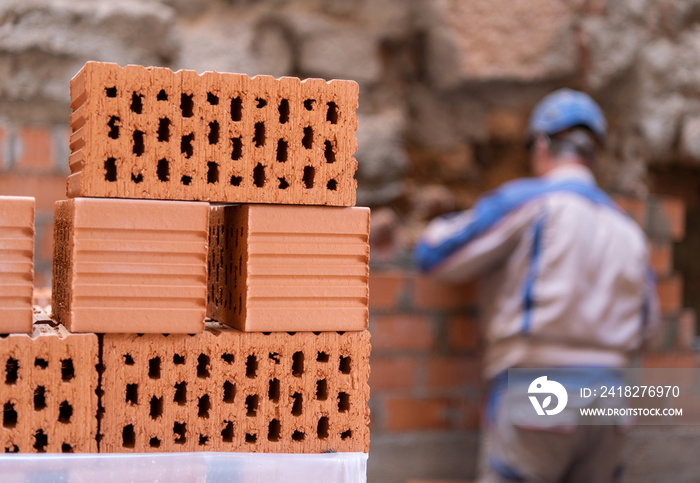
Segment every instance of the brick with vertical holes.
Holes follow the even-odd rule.
[[[95,367],[98,362],[98,340],[95,334],[70,334],[62,326],[51,323],[42,312],[36,310],[33,335],[13,334],[0,339],[0,362],[2,369],[0,384],[0,403],[2,407],[2,428],[0,432],[0,451],[28,453],[44,452],[53,453],[97,453],[97,394],[98,374]]]
[[[122,68],[115,64],[88,62],[71,82],[72,132],[68,197],[84,196],[294,204],[351,206],[355,204],[357,162],[353,157],[356,147],[358,85],[352,81],[282,78],[210,72],[200,75],[193,71],[182,70],[174,73],[167,68],[147,68],[132,65]]]
[[[368,322],[369,209],[360,207],[283,206],[262,205],[212,206],[210,221],[208,302],[208,317],[245,331],[288,331],[365,330]]]
[[[204,333],[195,335],[104,334],[102,385],[104,389],[101,452],[149,452],[216,451],[292,453],[351,452],[367,452],[369,444],[368,378],[370,345],[368,332],[278,333],[243,333],[218,323],[208,323]]]
[[[194,333],[203,331],[206,306],[206,259],[207,255],[208,203],[137,200],[79,198],[57,202],[54,227],[55,232],[52,299],[53,315],[72,332]]]
[[[34,198],[24,197],[0,197],[0,333],[32,333],[32,300],[34,277],[34,220],[35,202]]]

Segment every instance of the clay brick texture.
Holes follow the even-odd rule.
[[[0,385],[0,403],[2,407],[2,428],[0,432],[0,451],[7,453],[81,453],[97,453],[97,396],[98,374],[95,368],[98,361],[98,337],[93,334],[69,334],[64,327],[49,323],[39,313],[32,334],[12,334],[0,339],[0,366],[2,370]]]
[[[72,127],[70,164],[71,174],[67,189],[69,198],[83,196],[293,204],[308,204],[350,206],[355,204],[357,162],[353,157],[356,147],[358,85],[353,81],[283,78],[277,80],[269,76],[248,77],[244,75],[210,72],[199,75],[193,71],[182,70],[174,73],[167,69],[88,62],[71,82]]]
[[[369,209],[358,207],[238,205],[212,207],[210,219],[208,302],[208,317],[244,331],[326,331],[365,330],[368,322]]]
[[[123,335],[107,334],[103,336],[103,357],[104,371],[102,375],[104,412],[101,422],[100,452],[168,452],[213,451],[295,453],[348,452],[367,452],[369,445],[368,381],[370,344],[368,332],[278,333],[243,333],[218,323],[208,323],[204,333],[195,335]]]
[[[33,267],[34,257],[34,219],[35,203],[33,198],[23,197],[0,197],[0,333],[32,333],[32,300],[34,277]]]
[[[80,198],[56,202],[52,304],[54,317],[72,332],[121,333],[196,333],[203,331],[206,306],[206,263],[209,207],[207,203]]]

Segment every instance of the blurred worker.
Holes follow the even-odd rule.
[[[575,420],[545,428],[522,427],[509,421],[502,403],[507,387],[506,371],[510,368],[527,367],[554,368],[605,368],[628,367],[629,356],[652,331],[659,320],[654,280],[649,264],[646,238],[640,228],[596,185],[591,169],[598,149],[606,139],[606,121],[600,108],[587,94],[563,88],[546,96],[535,108],[528,123],[531,167],[536,177],[512,181],[483,196],[471,210],[445,216],[432,221],[416,247],[415,255],[419,268],[445,281],[460,282],[479,276],[481,280],[485,346],[484,373],[490,385],[481,481],[566,482],[607,483],[620,477],[619,461],[623,437],[617,426],[576,426]]]

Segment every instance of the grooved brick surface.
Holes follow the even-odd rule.
[[[245,331],[307,331],[364,330],[368,322],[369,209],[358,207],[337,207],[238,205],[212,207],[210,219],[208,314],[210,318]]]
[[[296,204],[352,206],[355,202],[357,161],[353,158],[356,147],[358,85],[352,81],[281,78],[210,72],[199,75],[193,71],[182,70],[174,73],[167,69],[88,62],[71,82],[72,125],[70,168],[67,190],[69,198],[83,196]]]
[[[104,372],[102,376],[104,413],[101,423],[101,452],[167,452],[212,451],[298,453],[343,452],[367,452],[369,445],[368,381],[370,344],[368,332],[278,333],[243,333],[218,323],[209,323],[203,335],[107,334],[103,336],[103,354]]]
[[[97,432],[97,394],[98,375],[95,367],[98,361],[98,340],[95,334],[70,334],[61,326],[50,323],[43,314],[36,313],[33,335],[13,334],[0,339],[0,366],[2,370],[0,384],[0,403],[2,407],[2,427],[0,431],[0,451],[7,453],[20,452],[24,453],[41,452],[57,453],[66,452],[97,452],[96,436]]]
[[[0,333],[32,333],[32,300],[34,277],[33,267],[34,255],[34,217],[35,205],[34,198],[24,197],[0,197]]]
[[[206,306],[206,276],[207,236],[209,207],[207,203],[81,198],[56,202],[52,304],[54,317],[72,332],[123,333],[194,333],[203,331]]]

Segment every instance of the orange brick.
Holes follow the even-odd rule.
[[[430,317],[410,314],[395,314],[393,315],[376,315],[372,317],[370,330],[372,334],[372,343],[375,350],[397,351],[406,350],[429,350],[435,346],[435,342]]]
[[[653,352],[645,353],[642,358],[641,368],[694,368],[698,367],[698,353],[691,351],[678,351],[674,352]]]
[[[372,391],[395,390],[408,390],[414,387],[418,365],[418,360],[410,357],[384,357],[372,356],[371,361],[370,387]]]
[[[681,241],[685,235],[685,216],[686,214],[685,205],[681,199],[670,197],[664,197],[660,199],[660,207],[668,223],[670,235],[673,241]]]
[[[55,202],[65,198],[66,183],[65,176],[61,175],[54,176],[6,174],[0,177],[0,193],[9,196],[29,196],[35,198],[35,204],[37,212],[53,212]]]
[[[462,388],[466,385],[477,385],[481,383],[481,375],[480,360],[476,357],[460,357],[439,356],[430,358],[427,362],[425,381],[426,387],[430,389],[457,389]]]
[[[36,256],[37,260],[47,261],[51,263],[53,255],[53,224],[52,220],[45,220],[37,220],[36,227]]]
[[[385,271],[371,270],[369,280],[370,293],[369,300],[369,308],[375,310],[390,310],[394,309],[398,306],[400,298],[406,286],[406,276],[405,272],[397,270],[389,270]]]
[[[447,336],[448,347],[454,350],[463,350],[472,351],[477,349],[479,342],[478,322],[473,318],[465,316],[457,316],[450,318],[448,323]]]
[[[683,285],[681,277],[678,275],[674,275],[670,277],[659,279],[657,282],[657,289],[661,311],[665,314],[671,314],[679,312],[682,305]]]
[[[50,129],[46,127],[22,127],[18,131],[20,154],[17,160],[17,165],[19,169],[42,169],[48,171],[54,168],[55,162],[52,143],[52,133]]]
[[[694,348],[697,335],[697,324],[695,311],[692,309],[683,309],[678,319],[676,345],[679,350],[690,350]]]
[[[443,398],[427,398],[423,399],[401,398],[389,398],[386,402],[386,420],[385,429],[389,431],[403,431],[420,430],[445,429],[449,427],[449,415],[450,403],[449,399]]]
[[[458,427],[461,429],[478,430],[481,426],[481,410],[482,406],[480,401],[469,398],[461,398],[456,401],[458,418]]]
[[[615,196],[613,198],[616,204],[624,211],[630,215],[630,217],[636,221],[640,227],[645,228],[647,221],[647,204],[642,200],[624,196]]]
[[[650,262],[653,269],[659,278],[671,273],[673,266],[673,256],[671,243],[658,243],[650,242],[649,252],[650,254]]]
[[[477,286],[476,282],[472,282],[464,284],[454,284],[442,283],[424,275],[419,275],[414,278],[413,300],[416,308],[423,309],[433,309],[440,310],[461,309],[475,306],[477,302]]]

